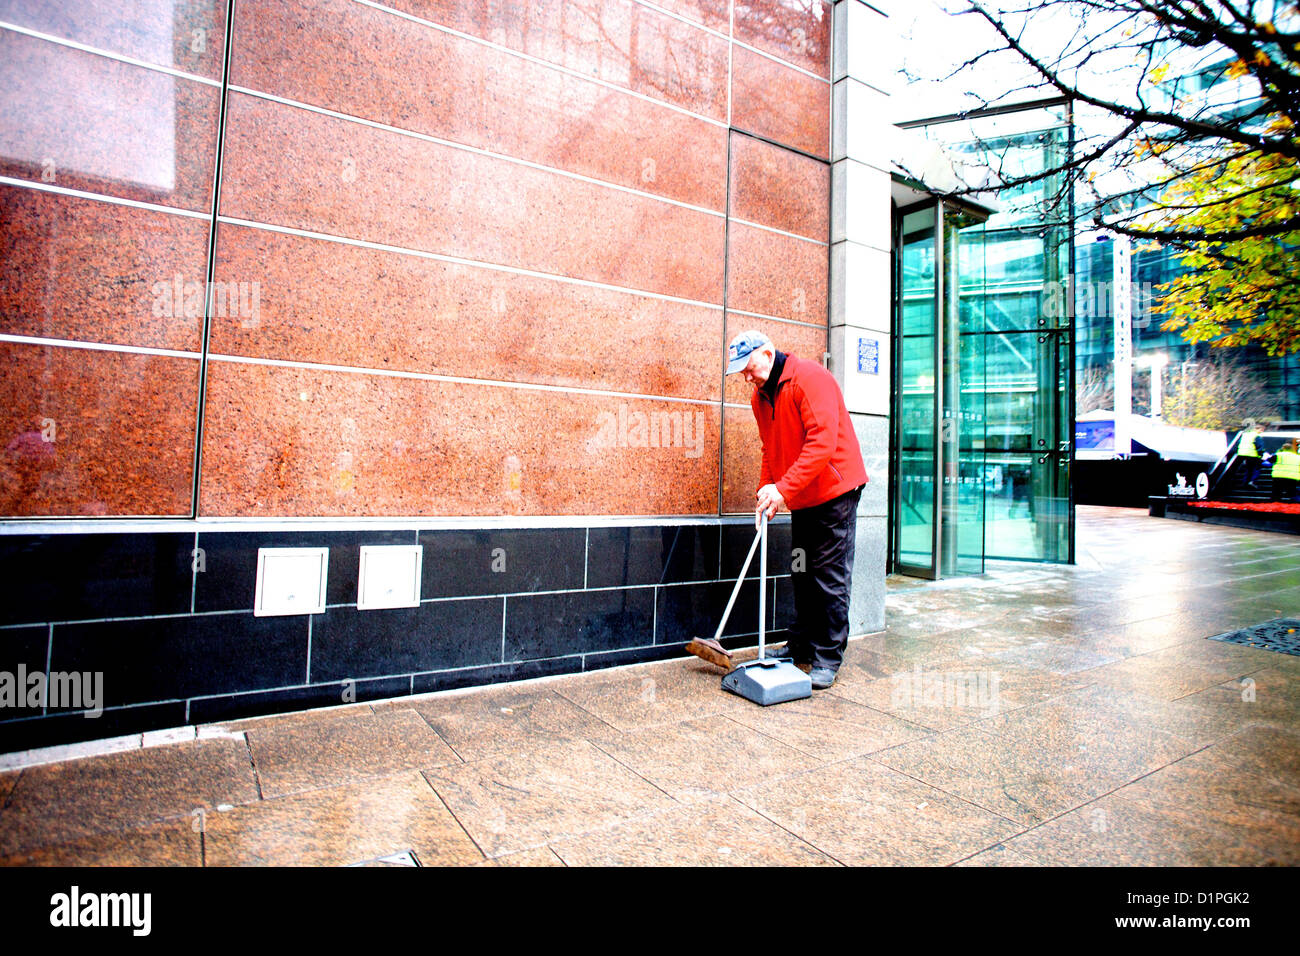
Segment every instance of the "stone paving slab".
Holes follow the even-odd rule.
[[[398,710],[375,713],[366,710],[339,714],[316,720],[304,719],[299,715],[264,721],[245,731],[263,797],[268,798],[332,786],[369,776],[383,776],[405,769],[414,770],[462,761],[415,711]]]
[[[188,821],[196,811],[256,801],[259,797],[246,745],[240,740],[222,739],[187,742],[175,745],[109,754],[24,769],[0,814],[0,858],[46,846],[70,843],[83,838],[176,817]]]
[[[865,757],[827,765],[815,771],[736,793],[737,798],[775,823],[846,865],[940,865],[952,863],[1024,829],[1019,824]]]
[[[433,694],[418,698],[406,698],[375,705],[376,713],[407,709],[418,713],[461,759],[471,761],[499,755],[528,751],[540,746],[568,739],[576,739],[608,729],[608,725],[558,693],[547,684],[529,689],[514,687],[461,694],[453,696]]]
[[[611,730],[591,740],[599,749],[655,786],[682,802],[720,795],[736,788],[748,786],[773,778],[804,771],[818,765],[818,760],[796,746],[797,742],[746,724],[741,713],[733,716],[690,721],[624,732]]]
[[[195,823],[198,817],[187,817],[142,826],[75,837],[64,843],[52,843],[31,847],[27,850],[0,857],[0,866],[110,867],[133,866],[164,867],[197,867],[203,864],[199,828]]]
[[[836,861],[806,840],[775,823],[734,798],[720,795],[688,807],[673,807],[658,814],[619,825],[609,830],[557,843],[553,850],[567,865],[588,866],[680,865],[685,866],[834,866]]]
[[[568,741],[527,752],[425,771],[427,780],[486,856],[494,857],[547,844],[561,837],[601,829],[675,804],[672,797],[587,741]]]
[[[473,864],[485,857],[420,772],[412,770],[380,778],[267,800],[208,815],[204,821],[205,853],[207,865],[287,865],[346,866],[408,850],[425,866]]]

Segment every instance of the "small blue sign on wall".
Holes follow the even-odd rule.
[[[858,372],[875,375],[879,375],[879,340],[872,338],[859,338],[858,347]]]

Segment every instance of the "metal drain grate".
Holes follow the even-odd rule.
[[[347,864],[348,867],[391,866],[406,867],[420,867],[421,865],[410,849],[356,863]]]
[[[1300,619],[1290,618],[1282,618],[1273,620],[1248,628],[1213,636],[1207,639],[1246,645],[1300,657]]]

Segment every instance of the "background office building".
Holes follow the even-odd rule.
[[[1116,295],[1127,298],[1131,322],[1133,412],[1144,415],[1168,416],[1168,399],[1177,402],[1181,389],[1196,386],[1196,378],[1208,368],[1226,365],[1235,367],[1235,374],[1258,390],[1261,405],[1273,411],[1273,416],[1256,416],[1262,421],[1269,417],[1284,421],[1300,421],[1300,354],[1271,356],[1258,345],[1217,350],[1206,343],[1188,343],[1179,332],[1161,329],[1168,315],[1158,312],[1166,285],[1187,271],[1179,251],[1170,246],[1151,243],[1126,243],[1105,232],[1079,235],[1076,248],[1078,336],[1076,356],[1080,386],[1080,413],[1113,406],[1115,363],[1114,319]],[[1128,256],[1131,282],[1125,291],[1115,285],[1115,255]]]
[[[1145,416],[1164,417],[1186,425],[1187,408],[1179,408],[1179,392],[1187,387],[1196,392],[1199,380],[1216,367],[1231,367],[1226,375],[1238,391],[1250,389],[1257,411],[1243,417],[1300,421],[1300,355],[1269,356],[1262,347],[1213,348],[1207,343],[1187,343],[1178,332],[1160,328],[1169,316],[1156,310],[1164,297],[1166,285],[1188,271],[1179,249],[1151,242],[1130,242],[1103,230],[1082,232],[1076,238],[1078,344],[1076,354],[1081,414],[1100,408],[1111,408],[1115,393],[1115,317],[1118,297],[1123,298],[1131,318],[1132,411]],[[1159,53],[1160,71],[1149,86],[1153,109],[1194,109],[1210,123],[1224,123],[1250,133],[1264,133],[1268,115],[1260,110],[1259,89],[1230,67],[1236,55],[1216,44],[1184,45],[1170,42]],[[1213,395],[1221,407],[1223,427],[1236,430],[1243,415],[1229,406],[1231,396],[1201,384],[1200,393]],[[1158,201],[1161,172],[1153,168],[1151,188],[1128,197],[1125,211]],[[1256,5],[1256,14],[1262,23],[1287,18],[1281,4],[1267,0]],[[1196,424],[1213,421],[1212,414]],[[1127,279],[1117,284],[1117,274]]]

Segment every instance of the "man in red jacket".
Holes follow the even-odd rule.
[[[809,672],[814,689],[832,686],[847,642],[851,577],[854,554],[857,504],[867,478],[857,438],[841,392],[833,376],[821,364],[780,352],[766,335],[753,331],[740,334],[729,344],[727,374],[741,374],[754,388],[751,403],[762,443],[762,461],[756,510],[771,517],[783,506],[791,511],[792,545],[792,580],[795,592],[796,624],[791,640],[776,654],[790,657]]]

